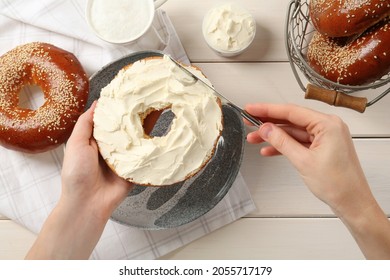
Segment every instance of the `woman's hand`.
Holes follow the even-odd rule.
[[[62,172],[62,193],[58,203],[44,224],[35,242],[25,258],[30,259],[85,259],[89,257],[98,241],[111,214],[132,188],[131,184],[116,176],[99,156],[98,147],[92,136],[93,128],[93,118],[94,104],[90,109],[80,116],[67,143]]]
[[[253,115],[258,117],[264,121],[270,120],[270,123],[265,123],[259,130],[249,134],[247,138],[249,143],[260,143],[266,141],[272,145],[261,148],[261,155],[268,156],[282,154],[286,156],[299,172],[308,187],[317,197],[325,202],[336,212],[353,196],[367,195],[370,191],[366,179],[362,170],[347,126],[339,117],[324,114],[293,105],[276,105],[254,104],[246,106],[246,110]]]
[[[314,195],[329,205],[336,215],[340,217],[350,230],[357,241],[366,257],[390,258],[390,224],[372,194],[355,150],[348,127],[339,117],[325,114],[301,107],[292,105],[249,104],[245,109],[251,114],[265,122],[258,131],[247,134],[247,142],[255,144],[267,141],[271,146],[262,147],[260,153],[265,156],[271,156],[279,154],[285,155],[298,171],[305,183]]]
[[[100,219],[107,220],[110,216],[112,212],[120,203],[125,198],[131,187],[130,183],[122,179],[112,172],[105,162],[99,155],[97,144],[92,136],[93,128],[93,113],[95,106],[95,102],[88,111],[81,115],[67,143],[66,148],[61,177],[62,177],[62,191],[61,200],[65,203],[78,207],[82,205],[88,205],[91,214]]]

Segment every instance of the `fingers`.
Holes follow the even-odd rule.
[[[265,156],[270,156],[280,154],[284,155],[298,168],[302,166],[302,158],[309,155],[308,148],[315,137],[308,132],[313,125],[328,117],[327,115],[305,108],[290,104],[286,105],[282,104],[249,104],[245,107],[246,111],[264,121],[268,121],[271,123],[266,123],[261,126],[257,132],[248,133],[247,139],[249,143],[255,143],[268,142],[271,146],[261,148],[261,154]]]
[[[272,146],[265,146],[260,149],[260,154],[267,157],[281,155],[281,153]],[[310,144],[308,143],[302,143],[303,146],[307,148],[310,148]]]
[[[282,154],[278,151],[272,146],[265,146],[260,149],[260,154],[263,156],[268,157],[280,155]]]
[[[247,112],[252,115],[257,117],[265,122],[279,123],[289,123],[305,128],[310,125],[313,120],[323,119],[326,115],[319,112],[314,111],[310,109],[290,104],[267,104],[259,103],[257,104],[247,104],[245,108]]]
[[[311,135],[304,129],[288,125],[277,125],[296,140],[302,144],[311,143],[313,139],[313,136]],[[258,131],[255,131],[247,134],[247,141],[252,144],[258,144],[264,142],[265,140],[261,138],[260,133],[259,135]]]
[[[72,133],[68,141],[69,144],[74,143],[87,144],[89,145],[93,130],[93,113],[96,106],[96,101],[95,101],[88,110],[81,115],[77,121]]]
[[[285,125],[279,126],[278,127],[283,130],[290,136],[297,141],[301,145],[306,148],[309,148],[312,142],[313,138],[312,136],[308,134],[305,130],[295,127]],[[258,130],[250,133],[247,136],[247,141],[252,144],[259,144],[266,141],[261,137],[261,135]],[[263,156],[271,156],[280,155],[281,153],[276,148],[271,145],[272,146],[265,146],[260,149],[260,154]]]
[[[307,154],[308,151],[305,145],[303,145],[286,132],[286,131],[272,123],[266,123],[262,125],[258,131],[260,138],[269,143],[275,149],[273,150],[269,148],[262,151],[262,154],[267,155],[272,155],[276,154],[276,151],[286,156],[295,166],[299,166],[303,156]]]
[[[109,192],[110,198],[109,200],[112,205],[111,207],[112,211],[123,201],[128,194],[134,187],[132,183],[127,181],[120,177],[115,173],[110,168],[102,157],[99,157],[99,164],[102,171],[103,176],[104,180],[104,186],[110,189]]]

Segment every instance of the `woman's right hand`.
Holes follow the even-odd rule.
[[[300,174],[305,183],[314,195],[329,205],[335,214],[340,217],[350,230],[367,257],[377,256],[375,250],[382,245],[373,246],[367,244],[367,238],[361,237],[369,232],[361,232],[362,227],[369,226],[377,233],[380,227],[383,234],[388,234],[389,238],[377,239],[374,243],[381,241],[383,247],[389,246],[386,257],[390,257],[390,224],[371,192],[370,188],[360,164],[348,127],[339,117],[318,112],[305,108],[293,105],[259,104],[248,104],[246,108],[247,112],[265,122],[257,131],[252,132],[247,135],[247,141],[252,144],[267,142],[271,145],[260,148],[260,153],[264,156],[271,156],[281,154],[287,157]]]
[[[250,104],[245,109],[251,114],[265,121],[270,120],[271,122],[263,124],[259,130],[251,133],[247,137],[248,142],[253,143],[267,142],[271,145],[261,148],[261,154],[265,156],[281,154],[286,156],[299,172],[307,186],[317,197],[325,202],[336,212],[351,200],[356,201],[356,196],[366,196],[370,191],[355,150],[347,125],[338,117],[321,113],[305,108],[292,105]]]

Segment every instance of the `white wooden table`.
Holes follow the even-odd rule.
[[[296,82],[289,65],[284,44],[284,27],[289,0],[243,0],[239,1],[177,0],[169,0],[163,7],[169,15],[179,35],[191,61],[200,67],[217,88],[233,101],[242,106],[250,102],[295,103],[324,112],[336,114],[342,117],[349,126],[352,133],[358,154],[375,196],[387,214],[390,215],[390,96],[387,96],[378,103],[368,108],[364,115],[348,109],[334,107],[315,101],[304,100],[303,93]],[[249,187],[258,209],[245,217],[231,224],[163,257],[162,259],[363,259],[362,254],[342,222],[333,215],[329,208],[311,194],[302,182],[297,173],[284,157],[270,158],[263,158],[258,155],[259,146],[247,144],[241,171]],[[202,20],[207,10],[222,2],[236,2],[248,9],[255,17],[257,24],[257,35],[251,48],[242,55],[232,58],[221,58],[209,49],[202,37],[201,28]],[[23,258],[36,236],[4,217],[0,217],[0,259],[17,259]]]

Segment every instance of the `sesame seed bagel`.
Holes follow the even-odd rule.
[[[88,78],[77,58],[71,53],[46,43],[34,42],[16,47],[0,57],[0,144],[7,148],[32,153],[43,152],[54,148],[63,143],[68,139],[79,116],[83,112],[87,101],[89,86]],[[19,93],[25,85],[36,85],[40,87],[43,93],[45,101],[43,105],[35,110],[19,107]]]
[[[140,60],[122,69],[112,81],[102,90],[94,112],[94,130],[93,135],[97,142],[100,153],[112,170],[119,176],[138,185],[151,186],[165,186],[183,181],[193,176],[202,169],[212,157],[222,131],[222,113],[220,101],[209,88],[189,76],[168,57],[153,57]],[[151,136],[146,133],[145,122],[151,112],[168,109],[175,115],[170,125],[167,133],[161,136]],[[188,70],[194,72],[197,76],[202,77],[202,73],[197,69],[191,66],[186,66]]]
[[[310,7],[310,16],[315,27],[322,34],[331,37],[344,37],[362,33],[367,29],[390,15],[390,1],[386,0],[310,0],[309,9]]]
[[[307,58],[310,65],[316,72],[331,81],[346,85],[363,85],[375,81],[390,72],[390,26],[389,19],[379,23],[368,30],[356,39],[344,38],[331,38],[316,32],[309,44]]]

